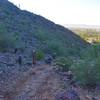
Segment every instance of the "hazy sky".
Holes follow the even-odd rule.
[[[79,24],[96,25],[100,25],[100,0],[8,0],[10,1],[17,5],[17,7],[20,3],[20,8],[23,9],[33,12],[33,13],[41,15],[55,22],[55,23],[64,25],[65,24]]]

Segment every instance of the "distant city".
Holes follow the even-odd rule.
[[[100,31],[100,25],[90,25],[78,24],[80,25],[74,24],[67,24],[63,26],[66,26],[64,27],[71,28],[81,28],[94,29],[99,29]]]

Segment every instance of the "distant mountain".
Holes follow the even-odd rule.
[[[78,36],[68,29],[62,26],[58,25],[43,17],[29,12],[27,11],[21,10],[17,7],[11,3],[6,0],[0,0],[0,51],[6,51],[10,49],[20,48],[29,53],[25,53],[28,54],[30,53],[32,49],[36,49],[43,50],[43,52],[47,53],[51,53],[55,52],[59,55],[77,55],[83,48],[87,46],[87,43]]]

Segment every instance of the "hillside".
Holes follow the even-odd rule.
[[[0,49],[1,51],[5,51],[12,48],[21,48],[25,50],[28,50],[23,48],[27,48],[31,50],[34,48],[43,49],[43,51],[48,52],[46,53],[57,52],[58,55],[67,55],[79,53],[79,51],[85,47],[86,47],[86,42],[80,38],[80,37],[76,35],[71,31],[59,25],[57,25],[54,23],[46,19],[41,16],[31,13],[27,11],[23,11],[18,8],[11,3],[6,0],[0,0]]]
[[[18,8],[7,0],[0,0],[0,90],[8,90],[12,88],[12,84],[15,84],[16,80],[20,79],[20,78],[22,75],[22,73],[30,69],[32,64],[32,50],[35,49],[38,51],[41,51],[40,54],[41,56],[41,53],[44,54],[52,53],[56,52],[57,54],[57,56],[61,56],[78,55],[81,50],[88,45],[87,44],[87,43],[78,36],[76,35],[71,31],[46,19],[41,16],[31,13],[27,11],[23,11]],[[18,63],[18,58],[20,54],[22,57],[22,64],[21,67]],[[16,54],[15,51],[16,47],[18,50],[18,52]]]
[[[39,15],[23,10],[20,9],[11,3],[6,0],[0,0],[0,100],[59,100],[67,97],[68,99],[66,100],[91,100],[93,99],[88,99],[87,96],[92,98],[92,96],[98,98],[97,100],[99,100],[100,96],[100,60],[100,45],[98,44],[90,44],[84,40],[79,36],[72,31],[62,26],[58,25],[51,21]],[[50,63],[47,63],[47,58],[49,58]],[[34,65],[33,63],[34,59],[37,61]],[[36,50],[36,53],[33,53],[34,50]],[[94,93],[92,93],[93,91],[94,89]]]

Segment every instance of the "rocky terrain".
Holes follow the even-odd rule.
[[[20,79],[16,80],[16,83],[12,85],[13,87],[8,90],[4,90],[1,92],[0,90],[0,100],[67,100],[68,99],[60,99],[60,97],[64,96],[65,95],[66,97],[66,92],[67,94],[69,90],[69,94],[68,94],[70,99],[69,98],[68,100],[92,100],[91,98],[92,92],[89,94],[88,91],[79,87],[73,88],[73,89],[77,94],[78,97],[75,96],[75,94],[73,95],[73,92],[71,95],[70,92],[71,94],[72,89],[71,91],[71,86],[68,87],[68,81],[63,81],[64,75],[63,77],[59,74],[55,72],[54,67],[54,66],[43,64],[39,64],[35,66],[29,70],[23,73],[22,77]],[[100,96],[99,93],[97,93],[95,94],[96,98],[99,98],[96,100],[99,100]],[[70,94],[71,96],[72,94],[73,96],[70,98]],[[79,97],[80,99],[77,98]]]
[[[71,31],[62,26],[58,25],[43,17],[39,15],[34,14],[27,11],[21,10],[7,0],[0,0],[0,100],[57,100],[68,100],[66,99],[60,99],[63,97],[67,98],[66,97],[66,92],[68,96],[69,94],[69,100],[79,100],[80,97],[81,99],[82,100],[89,100],[85,98],[88,93],[87,90],[78,87],[73,89],[75,91],[71,90],[72,85],[67,84],[70,82],[66,81],[66,76],[61,75],[55,71],[55,66],[48,64],[44,63],[45,58],[48,54],[52,56],[53,53],[56,53],[56,57],[62,56],[76,58],[74,57],[79,57],[80,54],[82,50],[89,46],[89,44]],[[32,65],[32,51],[35,50],[38,52],[38,57],[40,57],[40,59],[42,54],[42,58],[42,59],[37,61],[36,65]],[[20,65],[18,60],[21,55],[22,60]],[[71,99],[70,93],[72,92],[76,93],[71,95],[75,99]],[[95,97],[99,98],[99,92]],[[71,91],[67,90],[70,89]]]

